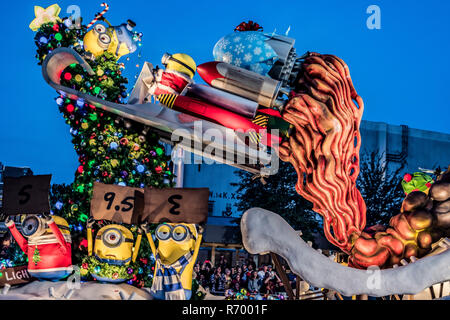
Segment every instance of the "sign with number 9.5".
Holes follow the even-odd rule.
[[[122,186],[99,183],[100,182],[94,182],[93,196],[91,203],[91,214],[95,220],[103,220],[101,219],[112,221],[118,223],[125,223],[130,224],[132,222],[133,215],[135,211],[135,191],[143,191],[142,189]]]

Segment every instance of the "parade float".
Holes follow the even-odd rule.
[[[348,266],[338,264],[306,244],[294,229],[276,213],[257,208],[246,211],[241,220],[242,242],[249,253],[256,254],[274,253],[284,258],[292,271],[313,286],[333,290],[343,295],[368,295],[376,297],[404,294],[416,294],[431,286],[450,281],[450,170],[436,173],[436,180],[420,174],[405,176],[403,182],[406,197],[397,215],[392,217],[388,226],[367,227],[365,201],[356,187],[359,172],[360,124],[364,109],[363,99],[356,93],[347,64],[334,55],[309,52],[297,56],[294,39],[273,33],[265,33],[257,23],[250,21],[242,23],[216,43],[213,50],[214,60],[199,64],[186,53],[165,54],[161,60],[162,68],[145,61],[131,91],[127,93],[126,80],[122,75],[123,57],[139,49],[144,35],[134,30],[136,24],[132,21],[114,26],[104,17],[110,7],[104,2],[104,9],[87,26],[71,18],[59,18],[60,8],[56,4],[46,8],[35,7],[36,18],[29,26],[36,33],[37,57],[45,82],[57,91],[56,103],[70,129],[79,160],[69,198],[52,205],[52,212],[68,220],[61,224],[72,233],[72,239],[64,238],[54,225],[62,218],[39,215],[22,222],[40,234],[51,228],[44,246],[64,245],[65,250],[77,249],[81,256],[74,259],[79,268],[70,277],[81,277],[81,291],[73,290],[61,298],[94,298],[95,292],[107,299],[124,299],[126,292],[145,299],[191,299],[203,295],[193,290],[192,271],[200,245],[207,214],[207,190],[174,190],[173,172],[164,146],[168,145],[263,176],[275,173],[273,158],[291,163],[298,175],[296,190],[300,196],[313,203],[315,211],[323,217],[324,233],[329,242],[348,255]],[[11,219],[7,224],[29,260],[28,271],[34,276],[47,256],[40,256],[25,241]],[[37,281],[10,291],[18,297],[40,296],[38,292],[50,290],[50,298],[56,298],[55,285]],[[192,79],[197,72],[206,84],[197,83]],[[69,275],[59,273],[46,279],[57,280]],[[148,287],[148,291],[136,291],[134,287]],[[216,139],[217,135],[228,138],[223,141]],[[144,233],[149,241],[142,241]],[[166,278],[172,278],[169,287]]]

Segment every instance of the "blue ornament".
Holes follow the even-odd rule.
[[[60,107],[64,102],[63,98],[59,97],[56,99],[56,102]]]
[[[136,168],[137,172],[142,173],[145,171],[145,167],[142,165],[138,165]]]
[[[42,36],[41,36],[39,40],[39,42],[43,44],[47,44],[48,43],[48,39],[46,37]]]
[[[84,106],[85,102],[83,99],[78,99],[77,102],[77,106],[81,108],[82,107]]]
[[[99,273],[101,271],[101,267],[100,266],[96,266],[94,269],[95,274],[96,273]]]
[[[278,59],[278,55],[267,41],[271,39],[270,35],[257,31],[246,31],[242,32],[236,32],[226,35],[217,42],[213,50],[214,60],[225,62],[257,73],[265,76],[270,70]]]
[[[119,182],[118,185],[121,186],[126,186],[126,183],[124,182]]]
[[[116,142],[111,142],[110,147],[110,148],[114,150],[117,149],[118,145]]]
[[[57,201],[55,205],[55,206],[58,210],[62,210],[61,209],[63,205],[64,204],[60,201]]]

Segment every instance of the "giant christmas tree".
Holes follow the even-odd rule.
[[[69,222],[73,241],[73,262],[81,265],[81,275],[87,277],[94,268],[100,276],[113,278],[127,276],[129,283],[140,287],[151,285],[152,269],[149,245],[143,240],[137,263],[124,267],[115,267],[100,263],[91,258],[86,257],[86,222],[90,213],[90,202],[94,181],[140,188],[147,187],[163,188],[173,186],[172,173],[168,164],[170,157],[166,153],[163,145],[159,143],[159,137],[143,125],[100,110],[80,99],[72,100],[63,94],[55,98],[56,102],[66,122],[69,126],[73,144],[78,156],[79,164],[75,171],[75,179],[72,185],[54,185],[50,196],[53,214],[63,217]],[[81,66],[74,63],[61,72],[61,85],[117,103],[126,103],[127,91],[125,85],[128,81],[122,74],[123,65],[114,54],[106,52],[96,56],[91,55],[83,49],[82,41],[87,29],[85,25],[76,26],[70,18],[61,19],[56,16],[53,20],[40,25],[35,36],[37,51],[36,57],[40,66],[51,51],[59,47],[69,47],[75,49],[80,55],[85,56],[95,73],[91,76],[85,72]],[[97,221],[96,227],[100,228],[107,221]],[[128,226],[136,236],[136,226]]]

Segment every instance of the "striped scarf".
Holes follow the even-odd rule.
[[[194,252],[190,251],[175,262],[170,265],[164,265],[161,260],[158,253],[156,259],[156,265],[157,271],[152,284],[151,291],[153,294],[164,293],[166,300],[186,300],[185,292],[182,286],[181,279],[180,275],[181,275],[185,267],[191,262]]]

